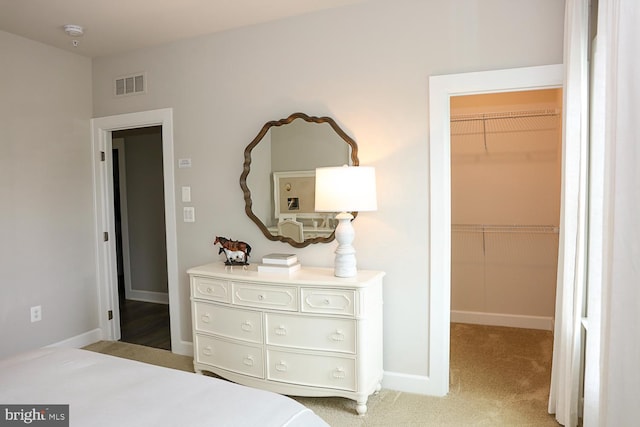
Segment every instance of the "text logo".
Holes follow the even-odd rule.
[[[56,427],[69,427],[69,405],[62,405],[58,404],[52,405],[30,404],[17,405],[0,405],[0,427],[19,426]]]

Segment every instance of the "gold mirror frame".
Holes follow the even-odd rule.
[[[306,239],[302,242],[297,242],[291,238],[272,234],[262,220],[256,216],[252,209],[252,204],[251,192],[247,185],[247,178],[250,172],[252,151],[261,141],[270,129],[274,127],[279,127],[290,123],[297,119],[301,119],[307,122],[320,124],[325,123],[329,124],[339,137],[343,139],[351,148],[350,160],[352,166],[359,166],[359,160],[357,155],[358,149],[356,142],[341,129],[331,117],[321,117],[309,116],[301,112],[297,112],[284,119],[267,122],[248,146],[244,149],[244,158],[243,171],[240,177],[240,185],[244,195],[245,205],[245,212],[269,240],[285,242],[296,248],[302,248],[314,243],[327,243],[333,241],[335,237],[335,230],[327,237],[317,237]]]

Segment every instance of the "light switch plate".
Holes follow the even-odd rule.
[[[191,202],[191,188],[188,186],[183,186],[182,189],[182,202]]]

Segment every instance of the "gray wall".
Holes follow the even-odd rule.
[[[430,75],[562,63],[564,2],[557,0],[457,0],[453,1],[375,0],[354,5],[94,60],[94,115],[100,116],[170,107],[174,109],[175,158],[193,158],[192,169],[176,169],[176,188],[191,185],[197,223],[186,225],[179,221],[177,226],[180,279],[181,338],[191,341],[187,268],[219,259],[210,242],[218,229],[253,246],[253,260],[271,252],[291,251],[291,246],[267,240],[244,213],[244,200],[237,181],[242,171],[243,151],[267,121],[280,119],[298,111],[317,116],[331,116],[359,145],[360,164],[376,166],[378,185],[378,211],[363,213],[354,221],[358,268],[385,270],[384,369],[400,373],[426,375],[429,331],[427,305],[432,284],[428,283],[428,213],[429,209],[428,126],[428,80]],[[148,72],[148,94],[116,99],[110,94],[114,77],[137,71]],[[304,265],[332,266],[336,244],[319,244],[295,250]],[[390,242],[401,242],[408,261],[399,262],[388,254]]]
[[[242,171],[243,151],[265,122],[299,111],[318,116],[329,115],[358,142],[360,163],[377,167],[379,211],[360,214],[354,224],[359,268],[385,270],[384,370],[413,375],[427,374],[428,337],[427,304],[432,284],[428,283],[428,131],[428,78],[432,75],[562,63],[564,1],[558,0],[451,0],[372,0],[350,6],[173,43],[93,61],[1,33],[3,64],[0,68],[2,123],[12,142],[2,136],[3,211],[2,230],[3,241],[1,307],[3,348],[5,354],[73,337],[97,328],[95,263],[93,245],[89,119],[93,82],[93,117],[170,107],[174,110],[174,158],[193,158],[192,169],[176,169],[175,188],[191,185],[197,223],[178,223],[178,264],[181,272],[179,293],[183,341],[191,341],[187,267],[219,259],[211,243],[217,229],[252,244],[254,260],[269,252],[292,250],[289,245],[267,241],[244,213],[244,201],[237,181]],[[140,70],[148,72],[148,94],[115,99],[111,94],[113,78]],[[333,264],[335,244],[323,244],[296,251],[303,264],[328,266]],[[388,255],[389,242],[401,242],[412,262],[399,262]],[[45,322],[29,324],[28,307],[42,302]]]
[[[91,63],[89,59],[0,31],[0,51],[2,55],[0,70],[0,197],[2,205],[0,212],[0,348],[0,357],[64,340],[95,329],[98,325],[93,219],[91,142],[89,122],[91,115]],[[30,306],[42,306],[42,321],[30,323]]]

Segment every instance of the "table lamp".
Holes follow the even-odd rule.
[[[357,275],[355,250],[352,245],[355,235],[355,231],[351,223],[354,217],[351,212],[372,211],[377,210],[375,171],[374,167],[352,166],[316,168],[315,185],[315,212],[338,212],[336,218],[339,222],[335,232],[335,237],[338,243],[335,260],[334,273],[336,277],[353,277]]]

